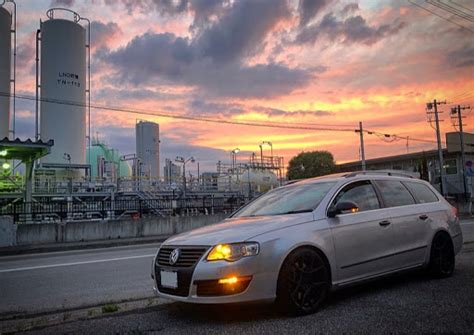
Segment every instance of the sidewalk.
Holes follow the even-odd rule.
[[[0,248],[0,257],[3,256],[38,253],[62,251],[72,250],[93,249],[123,246],[156,243],[160,243],[167,239],[171,235],[161,235],[159,236],[145,237],[137,238],[105,240],[84,242],[56,243],[17,246]],[[461,226],[463,233],[464,244],[474,243],[474,217],[461,218]]]

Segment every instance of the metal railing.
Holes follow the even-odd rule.
[[[247,202],[248,198],[237,196],[227,198],[207,196],[196,196],[183,198],[166,197],[151,199],[136,199],[95,200],[81,201],[76,199],[56,201],[16,202],[0,201],[0,215],[12,216],[15,223],[33,222],[39,223],[102,219],[117,219],[127,217],[137,218],[151,216],[163,217],[169,215],[188,215],[211,214],[223,212],[230,213],[238,209]]]

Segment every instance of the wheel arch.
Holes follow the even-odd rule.
[[[329,259],[324,251],[320,247],[313,244],[307,243],[302,244],[296,245],[287,252],[283,258],[282,256],[282,260],[279,265],[276,289],[278,291],[279,284],[280,280],[280,276],[283,266],[285,262],[292,253],[298,250],[306,248],[311,249],[318,253],[322,258],[328,270],[331,287],[332,287],[333,279],[333,271]]]

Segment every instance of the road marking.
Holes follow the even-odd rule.
[[[61,267],[79,265],[88,264],[117,261],[135,259],[153,257],[156,255],[154,254],[147,254],[149,255],[132,256],[126,257],[95,260],[78,262],[64,263],[57,264],[43,265],[27,267],[16,268],[6,269],[0,270],[0,273],[5,273],[31,270]]]

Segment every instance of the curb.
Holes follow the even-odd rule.
[[[33,330],[37,330],[62,324],[91,319],[107,317],[124,315],[142,310],[147,310],[171,303],[171,301],[152,296],[147,298],[117,302],[111,302],[93,306],[83,307],[58,311],[54,311],[30,314],[18,314],[4,317],[3,319],[0,315],[0,334],[4,334],[28,331]]]

